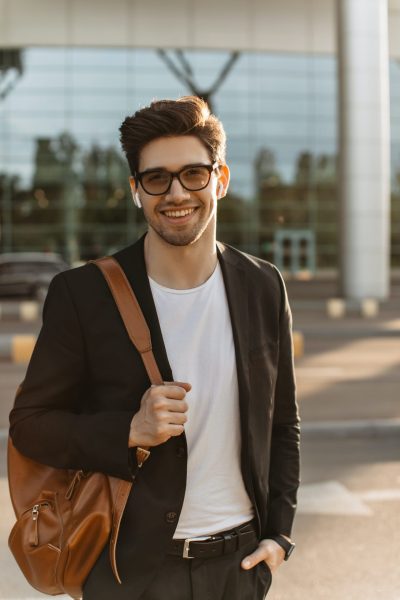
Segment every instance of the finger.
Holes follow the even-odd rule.
[[[166,409],[171,412],[176,412],[183,413],[188,411],[189,407],[187,403],[184,399],[180,400],[172,399],[167,399],[166,404]]]
[[[157,419],[160,423],[175,424],[181,425],[187,422],[187,417],[185,413],[180,412],[160,411],[158,414]]]
[[[172,424],[184,425],[187,421],[187,417],[185,413],[171,412],[166,412],[166,413],[162,415],[162,420],[167,423]]]
[[[170,424],[167,430],[167,433],[171,436],[177,436],[181,435],[184,431],[184,425]]]
[[[169,399],[183,400],[186,395],[186,391],[183,387],[175,385],[176,384],[170,383],[167,385],[152,386],[151,395],[153,399],[164,399],[166,402]]]
[[[252,568],[257,564],[266,558],[266,554],[265,549],[264,549],[260,547],[257,549],[251,554],[247,556],[242,560],[241,565],[243,568],[247,570]]]
[[[170,399],[183,400],[185,397],[187,392],[186,389],[181,386],[175,385],[176,384],[164,386],[160,389],[162,390],[162,394],[165,398]]]
[[[186,392],[189,392],[190,391],[192,387],[190,383],[186,382],[176,381],[172,381],[174,382],[164,382],[164,385],[169,386],[176,386],[184,388]]]

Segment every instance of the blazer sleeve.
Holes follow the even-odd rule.
[[[17,392],[13,409],[10,414],[10,435],[14,445],[21,453],[38,462],[58,468],[79,469],[86,471],[100,471],[110,475],[131,481],[135,470],[135,459],[128,450],[130,425],[134,412],[120,411],[85,412],[85,394],[89,391],[90,379],[87,367],[84,338],[77,313],[64,274],[60,273],[52,279],[43,308],[43,323],[25,377]]]
[[[292,318],[284,282],[278,270],[276,270],[279,280],[281,292],[281,303],[279,333],[279,348],[278,369],[275,394],[273,422],[272,426],[268,514],[265,538],[270,535],[283,534],[290,537],[297,504],[297,492],[300,482],[300,420],[297,401],[294,368],[292,334]]]

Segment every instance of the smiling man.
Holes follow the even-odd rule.
[[[122,521],[117,556],[122,585],[115,582],[105,548],[85,583],[83,600],[257,600],[265,597],[271,584],[271,575],[295,548],[291,538],[299,478],[299,417],[295,394],[290,311],[282,278],[274,265],[216,241],[217,206],[229,189],[229,169],[225,162],[225,134],[221,122],[210,113],[205,103],[194,96],[155,102],[126,118],[121,127],[121,142],[131,170],[130,184],[135,204],[143,211],[148,227],[145,236],[115,254],[137,296],[151,331],[154,352],[165,385],[151,386],[137,351],[131,346],[108,289],[96,266],[89,264],[55,276],[47,296],[42,330],[11,416],[11,434],[17,449],[35,459],[58,467],[100,471],[135,482]],[[150,456],[140,469],[136,461],[136,448],[150,447]]]

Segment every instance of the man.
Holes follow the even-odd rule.
[[[291,316],[282,279],[274,266],[216,241],[217,202],[226,195],[230,171],[225,163],[225,134],[221,123],[198,97],[154,102],[126,119],[121,127],[121,141],[131,169],[130,183],[135,203],[142,209],[149,228],[145,237],[114,254],[132,285],[151,331],[155,356],[165,385],[151,386],[139,355],[130,342],[105,281],[95,265],[89,264],[57,275],[52,281],[43,310],[43,326],[10,418],[13,443],[23,454],[55,467],[100,471],[135,482],[122,520],[117,557],[122,586],[114,580],[105,548],[84,585],[84,600],[230,600],[264,599],[271,583],[271,574],[294,549],[290,539],[299,482],[299,418],[295,395],[291,334]],[[136,461],[136,447],[150,446],[150,456],[140,469]]]

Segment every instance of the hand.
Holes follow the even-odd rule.
[[[259,542],[259,546],[254,552],[243,559],[241,565],[245,570],[251,569],[263,560],[265,561],[272,572],[273,572],[283,563],[285,556],[285,551],[275,540],[269,539],[264,539]]]
[[[140,409],[134,416],[131,422],[129,439],[128,443],[129,447],[145,446],[156,446],[165,442],[171,437],[181,435],[184,430],[184,424],[187,420],[187,415],[188,405],[185,399],[186,394],[191,388],[191,384],[182,382],[164,382],[164,385],[152,385],[142,396]]]

